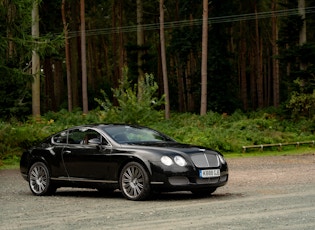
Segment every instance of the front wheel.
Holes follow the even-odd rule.
[[[29,186],[33,194],[38,196],[47,195],[51,194],[51,193],[55,192],[56,189],[51,185],[50,179],[50,175],[49,171],[47,167],[44,163],[40,162],[36,162],[30,168],[28,177],[29,179]]]
[[[127,199],[132,200],[143,200],[147,198],[150,194],[150,189],[149,178],[147,173],[144,167],[140,164],[136,162],[129,162],[122,170],[120,176],[120,186],[122,193]]]

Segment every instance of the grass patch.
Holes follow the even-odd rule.
[[[293,147],[287,147],[280,151],[273,149],[268,150],[260,151],[258,149],[245,152],[246,153],[240,152],[236,152],[223,154],[227,158],[234,158],[251,157],[255,157],[274,156],[279,156],[298,155],[304,155],[309,154],[314,155],[315,153],[315,147],[301,147],[297,148]]]
[[[0,160],[0,170],[7,169],[18,169],[19,167],[20,157],[15,155],[13,155],[9,158],[7,158],[3,160]]]

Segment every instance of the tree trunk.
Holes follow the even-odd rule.
[[[79,79],[80,73],[80,64],[79,60],[80,52],[80,47],[78,43],[78,37],[74,36],[75,37],[69,38],[69,48],[70,67],[71,71],[70,75],[71,79],[72,104],[73,108],[78,107],[80,106],[79,91],[79,83],[82,81]],[[73,4],[69,7],[71,7],[71,19],[69,23],[70,29],[70,31],[77,31],[81,28],[78,27],[79,21],[79,17],[80,13],[79,8],[77,4]]]
[[[143,51],[144,39],[143,20],[143,4],[142,0],[137,0],[136,2],[137,8],[136,13],[137,11],[137,42],[138,50],[137,55],[138,75],[138,99],[141,100],[143,92],[143,90],[141,87],[142,84],[140,83],[144,81],[144,73],[142,68],[143,66]]]
[[[171,59],[171,71],[174,73],[171,73],[171,76],[176,76],[177,83],[178,107],[178,111],[181,112],[185,112],[187,109],[187,98],[185,93],[185,89],[184,82],[186,78],[181,74],[180,70],[182,70],[179,55],[177,52]],[[179,13],[179,0],[176,0],[175,7],[175,21],[179,21],[180,20]]]
[[[303,25],[300,32],[299,39],[299,45],[301,46],[307,42],[306,31],[306,25],[305,18],[306,20],[305,7],[305,0],[298,0],[298,4],[299,14],[300,14],[303,21]],[[300,63],[300,69],[302,70],[306,70],[307,68],[307,64],[305,63]]]
[[[208,46],[208,0],[203,0],[203,14],[202,33],[202,56],[201,75],[201,98],[200,115],[205,115],[207,111],[207,56],[208,50],[207,52]]]
[[[106,42],[104,38],[102,36],[102,42],[104,49],[104,53],[105,71],[106,75],[109,80],[112,78],[112,73],[109,60],[109,47]]]
[[[123,38],[123,34],[121,30],[123,18],[122,2],[120,0],[118,1],[114,1],[113,6],[113,19],[112,24],[113,22],[113,27],[116,28],[118,27],[118,32],[114,33],[112,42],[113,46],[112,48],[113,50],[113,54],[114,69],[113,84],[116,89],[119,85],[119,79],[122,80],[122,71],[124,64],[124,49]]]
[[[262,68],[262,64],[260,42],[259,24],[258,17],[257,6],[257,2],[256,0],[255,7],[255,18],[256,16],[255,23],[255,29],[256,35],[255,33],[256,52],[255,58],[256,62],[256,68],[257,86],[257,94],[258,104],[258,108],[262,108],[264,104],[263,89],[263,83]]]
[[[277,9],[277,2],[276,0],[272,0],[272,57],[273,55],[272,63],[273,91],[273,106],[277,108],[278,106],[279,108],[280,98],[280,93],[279,84],[280,80],[279,73],[279,59],[278,61],[277,57],[279,54],[277,42],[278,40],[278,35],[277,18],[275,14],[275,12]]]
[[[63,79],[63,73],[62,64],[62,60],[57,59],[59,60],[54,60],[54,62],[53,62],[55,67],[54,70],[54,89],[55,101],[56,109],[59,109],[63,98],[65,94],[64,94],[66,91]]]
[[[123,25],[123,4],[122,0],[120,0],[119,3],[119,14],[118,12],[119,18],[119,53],[118,55],[119,59],[119,67],[120,77],[122,80],[123,76],[123,70],[125,63],[125,57],[124,42],[124,38],[123,33],[121,29]]]
[[[87,58],[87,85],[92,89],[96,89],[97,87],[97,85],[100,81],[97,80],[99,75],[100,75],[99,70],[100,72],[99,63],[98,52],[95,45],[96,41],[96,37],[92,36],[88,38],[87,38],[86,42]]]
[[[32,54],[32,73],[33,77],[32,90],[32,112],[34,117],[39,118],[40,116],[40,59],[39,55],[37,51],[37,44],[35,44],[34,47]],[[32,18],[32,36],[34,40],[34,42],[37,42],[39,38],[39,17],[38,2],[39,1],[35,0],[33,1]]]
[[[186,108],[185,97],[184,91],[184,87],[183,78],[179,72],[178,65],[178,58],[179,57],[175,56],[170,60],[170,67],[171,71],[170,75],[173,76],[175,76],[177,81],[177,85],[178,109],[179,112],[185,112]]]
[[[86,61],[86,46],[85,27],[85,2],[84,0],[80,0],[80,8],[81,28],[81,58],[82,78],[82,98],[83,110],[83,114],[87,114],[88,112],[88,104],[87,85],[87,80]]]
[[[54,111],[56,111],[55,97],[54,90],[54,83],[55,85],[54,79],[53,62],[51,58],[45,58],[44,62],[43,63],[43,69],[45,77],[44,79],[45,81],[45,88],[44,86],[45,97],[43,105],[44,105],[43,112]]]
[[[245,27],[245,23],[246,22],[242,21],[240,23],[240,35],[241,39],[240,50],[239,63],[240,85],[241,99],[243,104],[243,108],[246,112],[248,108],[247,91],[247,85],[246,66],[246,51],[247,47],[246,44]]]
[[[118,88],[119,84],[119,79],[121,75],[120,73],[118,62],[119,64],[118,57],[119,57],[118,50],[118,39],[119,41],[118,33],[114,33],[112,39],[112,43],[113,61],[113,76],[112,80],[113,84],[113,88]],[[117,27],[117,17],[118,19],[117,12],[117,1],[115,1],[113,2],[112,11],[112,27],[115,28]],[[117,102],[114,99],[114,101],[115,106]]]
[[[187,59],[186,70],[184,75],[185,77],[185,81],[187,96],[186,100],[187,102],[187,108],[188,112],[194,112],[195,110],[195,106],[194,91],[192,88],[193,86],[192,81],[193,83],[192,77],[194,74],[196,70],[196,63],[195,59],[192,48],[189,53],[189,55]],[[189,17],[190,23],[190,28],[192,31],[194,26],[193,23],[194,19],[192,13],[191,13]]]
[[[13,57],[14,51],[14,44],[13,39],[14,35],[11,26],[7,26],[7,32],[6,30],[7,36],[7,42],[8,46],[7,51],[7,59],[11,59]],[[6,16],[7,22],[9,25],[13,24],[16,16],[16,7],[11,1],[7,1],[2,4],[6,4],[7,10],[7,14]]]
[[[300,33],[299,40],[299,44],[302,45],[305,43],[306,43],[307,39],[306,34],[306,24],[305,20],[306,16],[305,11],[305,0],[298,0],[298,4],[299,14],[300,14],[303,21],[303,25],[301,30]]]
[[[165,45],[164,26],[164,0],[160,0],[160,7],[159,5],[160,13],[160,33],[161,53],[162,68],[163,80],[164,89],[165,101],[165,119],[169,119],[170,117],[170,104],[169,95],[168,78],[167,73],[166,58]]]
[[[71,74],[70,59],[69,52],[70,54],[68,35],[68,31],[66,17],[65,4],[65,0],[62,0],[62,5],[61,10],[63,26],[65,37],[65,50],[66,66],[67,84],[67,85],[68,111],[71,112],[72,110],[72,93]]]
[[[251,51],[249,54],[250,70],[250,87],[251,103],[251,107],[254,109],[258,108],[257,107],[257,81],[256,76],[257,78],[256,70],[255,66],[256,66],[255,60],[255,56],[254,51]]]

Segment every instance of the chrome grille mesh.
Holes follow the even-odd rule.
[[[216,167],[220,166],[219,165],[219,161],[218,157],[214,154],[203,152],[202,153],[198,153],[194,154],[191,155],[191,158],[195,166],[199,168]]]

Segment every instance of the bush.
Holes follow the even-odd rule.
[[[304,116],[310,118],[315,115],[314,111],[315,113],[314,107],[315,109],[315,92],[314,90],[313,94],[308,94],[293,92],[289,101],[287,105],[287,108],[290,109],[294,118],[299,118],[302,116]]]
[[[160,118],[160,113],[154,108],[156,108],[164,103],[164,98],[158,99],[155,95],[159,86],[154,81],[153,75],[145,74],[145,78],[144,81],[139,83],[142,90],[141,93],[137,91],[138,85],[131,86],[128,80],[128,72],[125,68],[123,79],[117,89],[112,89],[114,99],[117,100],[118,105],[116,106],[111,102],[105,92],[101,91],[104,97],[103,100],[99,99],[95,99],[103,110],[105,112],[104,117],[107,121],[114,122],[118,122],[135,124],[139,124],[145,122],[152,121],[156,120]]]

